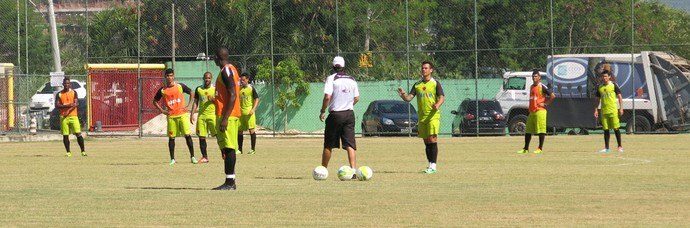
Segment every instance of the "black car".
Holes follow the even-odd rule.
[[[375,100],[370,103],[366,111],[364,112],[361,125],[362,127],[362,136],[381,135],[417,135],[417,112],[413,106],[406,102],[399,100]]]
[[[87,118],[87,105],[85,100],[79,100],[77,109],[79,122],[80,122],[80,126],[82,131],[88,129],[87,122],[86,124]],[[53,130],[60,130],[60,109],[58,108],[54,108],[50,113],[49,121],[50,129]]]
[[[460,104],[457,110],[450,111],[455,117],[452,123],[452,136],[471,135],[505,135],[507,121],[503,113],[499,102],[495,100],[471,100],[467,99]]]

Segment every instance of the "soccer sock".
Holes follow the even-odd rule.
[[[244,134],[240,133],[238,135],[238,150],[241,151],[242,151],[243,145],[243,135]]]
[[[429,161],[433,164],[435,165],[435,164],[437,160],[438,150],[437,143],[432,143],[430,144],[429,144],[431,148],[430,159]]]
[[[540,133],[539,136],[539,145],[538,149],[542,149],[543,148],[543,144],[546,134],[544,133]]]
[[[66,151],[66,152],[70,152],[70,145],[69,136],[67,135],[68,136],[63,135],[63,143],[65,147]]]
[[[618,129],[614,129],[614,133],[616,137],[617,142],[619,147],[622,147],[621,137],[620,130]]]
[[[225,184],[228,185],[234,185],[235,183],[235,174],[230,174],[232,175],[226,175],[226,179]]]
[[[532,134],[525,134],[524,145],[523,149],[526,150],[528,150],[531,139]]]
[[[233,175],[235,174],[235,170],[236,156],[234,149],[228,148],[224,148],[223,151],[226,157],[224,161],[224,170],[226,175]],[[234,178],[233,181],[234,183]]]
[[[193,157],[194,157],[195,153],[194,152],[193,145],[193,141],[191,135],[189,136],[185,136],[185,140],[187,145],[190,152],[190,156]]]
[[[256,133],[252,133],[250,134],[251,142],[251,149],[253,150],[255,149],[256,139]]]
[[[199,139],[200,143],[200,147],[202,155],[205,158],[207,158],[207,145],[206,140],[205,138],[201,138]]]
[[[174,156],[175,140],[173,138],[169,138],[169,140],[168,144],[170,156],[171,160],[174,160]]]
[[[425,148],[426,157],[429,162],[431,162],[431,155],[432,151],[431,144],[425,144],[426,147]]]
[[[80,147],[82,153],[83,152],[85,151],[84,145],[84,141],[82,136],[80,135],[78,136],[77,137],[77,141]]]
[[[608,129],[606,130],[604,130],[604,135],[605,149],[609,149],[609,145],[610,133]]]

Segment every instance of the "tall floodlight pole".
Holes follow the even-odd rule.
[[[60,53],[57,33],[56,26],[54,9],[53,2],[52,0],[47,0],[48,4],[50,31],[51,43],[53,51],[54,68],[54,72],[62,72]]]

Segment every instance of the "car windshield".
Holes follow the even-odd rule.
[[[522,90],[526,89],[524,87],[526,82],[526,78],[522,77],[511,77],[506,80],[504,85],[504,89],[509,90]]]
[[[494,101],[479,101],[478,104],[479,109],[483,111],[486,110],[491,110],[499,112],[501,112],[501,108],[498,102]],[[477,108],[477,104],[476,101],[469,101],[462,104],[467,113],[468,112],[472,113],[476,113]]]
[[[51,87],[50,83],[46,83],[41,89],[39,92],[39,94],[53,94],[53,93],[58,91],[62,89],[62,86],[57,87]]]
[[[58,92],[64,88],[61,86],[55,86],[51,87],[50,82],[49,82],[45,84],[44,85],[38,93],[41,94],[53,94]],[[82,87],[78,82],[72,81],[71,82],[71,88],[74,89],[78,89]]]
[[[380,103],[378,109],[383,113],[408,113],[408,106],[409,108],[411,113],[417,112],[416,111],[412,105],[405,103]]]

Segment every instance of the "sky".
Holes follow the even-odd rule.
[[[660,0],[658,1],[666,4],[672,7],[684,10],[688,12],[690,12],[690,0]]]

